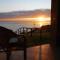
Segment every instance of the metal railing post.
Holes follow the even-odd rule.
[[[39,60],[42,60],[42,48],[41,43],[40,45],[39,56]],[[41,41],[42,37],[41,32],[42,34],[41,28],[40,31],[40,43]]]

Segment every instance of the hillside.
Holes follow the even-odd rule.
[[[0,13],[0,18],[8,18],[21,17],[32,17],[42,15],[50,16],[51,14],[51,10],[49,9],[37,9],[39,10],[27,11],[16,11],[8,12]]]

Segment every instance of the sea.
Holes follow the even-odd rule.
[[[3,22],[5,21],[0,21],[0,26],[2,26],[12,30],[15,31],[20,28],[23,27],[29,28],[40,27],[40,26],[36,24],[36,25],[32,23],[34,22],[30,21],[26,21],[14,22],[15,21],[11,22],[7,21]]]

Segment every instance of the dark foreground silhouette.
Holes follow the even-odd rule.
[[[0,48],[6,47],[10,47],[8,46],[9,44],[9,40],[14,37],[17,37],[17,33],[16,35],[12,30],[5,28],[1,26],[0,27]]]

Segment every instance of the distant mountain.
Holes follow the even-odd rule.
[[[8,12],[0,13],[0,18],[6,18],[19,17],[32,17],[41,15],[45,14],[46,16],[50,16],[51,14],[51,10],[49,9],[36,9],[38,10],[28,11],[16,11]]]

